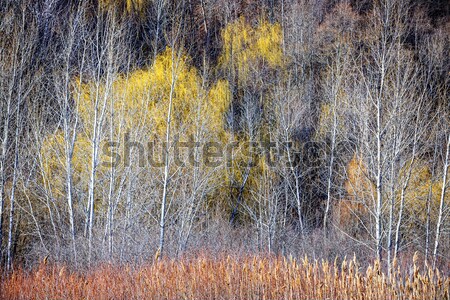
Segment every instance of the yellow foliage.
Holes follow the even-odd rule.
[[[282,37],[282,31],[281,27],[278,23],[272,24],[262,19],[256,27],[252,26],[242,17],[227,25],[222,31],[223,49],[219,60],[222,67],[230,70],[235,73],[239,81],[244,83],[248,81],[253,68],[264,67],[274,69],[283,65]],[[251,152],[256,149],[250,149],[248,137],[242,136],[238,136],[238,144],[233,153],[233,160],[224,179],[225,182],[239,190],[239,186],[243,185],[247,171],[249,173],[248,178],[245,183],[244,192],[244,200],[246,204],[251,206],[250,199],[260,192],[261,176],[273,176],[273,172],[269,168],[267,164],[263,153],[256,153],[250,160]],[[229,187],[227,186],[222,191],[224,195],[229,195]],[[252,166],[249,171],[248,164],[251,161]],[[267,96],[267,102],[270,102],[270,96]]]
[[[419,162],[417,166],[413,166],[411,174],[411,178],[405,193],[405,206],[406,214],[408,217],[408,227],[413,228],[417,227],[417,224],[425,224],[427,216],[427,199],[429,198],[431,207],[430,214],[431,220],[437,220],[438,211],[442,189],[442,179],[433,180],[431,171],[429,167]],[[450,195],[448,192],[445,197],[447,204],[450,200]],[[401,195],[397,193],[396,198],[400,200]],[[408,164],[405,168],[409,168]],[[403,173],[407,173],[405,169]]]
[[[223,119],[226,112],[228,108],[230,101],[230,91],[228,82],[224,80],[220,80],[209,90],[208,97],[209,101],[207,101],[206,106],[206,111],[210,112],[209,116],[210,120],[211,120],[209,124],[211,128],[223,127]]]
[[[347,180],[345,183],[345,188],[348,195],[347,197],[338,201],[334,210],[336,220],[340,227],[344,228],[349,234],[358,235],[364,234],[365,230],[363,224],[368,216],[368,209],[367,205],[372,202],[376,192],[374,184],[369,179],[367,176],[367,169],[362,160],[361,160],[356,153],[347,165]]]
[[[282,33],[281,26],[277,23],[273,24],[263,21],[256,29],[255,33],[256,41],[256,52],[265,60],[266,60],[271,67],[276,67],[281,65],[282,61],[282,55],[283,55],[281,46],[282,44]]]
[[[223,50],[220,59],[222,65],[231,67],[239,72],[239,77],[244,80],[248,76],[251,67],[258,63],[266,63],[269,67],[273,68],[281,66],[283,57],[282,48],[282,32],[281,27],[278,23],[272,24],[266,21],[261,21],[259,25],[255,28],[248,24],[242,16],[234,22],[227,25],[222,32],[223,46]]]
[[[228,161],[226,172],[220,173],[218,179],[222,183],[217,185],[222,187],[216,191],[215,198],[208,203],[211,205],[218,206],[226,210],[227,204],[229,209],[233,209],[241,188],[243,187],[241,203],[252,209],[257,209],[259,197],[265,188],[268,188],[264,184],[267,180],[271,180],[276,183],[277,177],[276,172],[272,169],[268,163],[264,152],[259,143],[252,144],[244,138],[237,142],[231,153],[232,159]],[[231,194],[230,193],[230,186],[233,187]],[[230,196],[233,198],[229,207],[230,202]]]
[[[47,183],[54,197],[62,197],[66,192],[64,184],[65,184],[66,173],[65,164],[64,139],[63,132],[57,131],[56,133],[47,137],[44,141],[41,150],[43,161],[42,177]],[[80,135],[75,142],[72,160],[72,168],[73,178],[72,178],[74,185],[88,179],[82,175],[87,175],[91,164],[91,152],[92,150],[90,141],[86,136]]]
[[[369,179],[367,176],[367,170],[362,160],[355,154],[353,158],[350,161],[347,166],[347,177],[348,179],[345,183],[345,188],[350,197],[357,201],[364,200],[373,199],[373,195],[376,193],[375,186]]]
[[[316,133],[317,137],[322,137],[326,136],[327,133],[333,124],[333,109],[331,104],[329,103],[322,103],[319,118],[318,129]]]
[[[103,9],[120,8],[124,9],[123,13],[131,14],[132,13],[137,13],[141,14],[145,12],[146,5],[148,5],[150,1],[146,0],[102,0],[98,2],[100,6]]]
[[[429,167],[424,162],[418,161],[411,167],[411,163],[407,163],[398,174],[396,190],[392,196],[391,190],[386,190],[383,196],[385,200],[390,202],[393,197],[395,201],[394,214],[398,216],[402,198],[402,190],[405,183],[407,184],[404,194],[404,209],[402,219],[402,225],[406,228],[408,233],[423,236],[424,225],[427,219],[427,200],[430,204],[430,220],[432,225],[437,219],[442,189],[442,176],[433,177]],[[367,177],[367,173],[366,168],[361,160],[355,155],[351,161],[347,164],[347,180],[345,183],[345,188],[348,194],[348,197],[339,201],[336,205],[335,211],[339,225],[351,231],[358,230],[357,225],[360,222],[366,222],[369,215],[368,209],[372,206],[376,191],[375,186]],[[450,193],[446,193],[445,200],[448,204],[450,200]],[[406,182],[409,175],[411,178]]]
[[[153,65],[148,70],[139,70],[127,75],[121,75],[113,84],[107,96],[112,103],[116,118],[122,117],[124,122],[114,122],[113,126],[124,126],[126,130],[144,126],[155,128],[152,134],[161,135],[165,134],[167,122],[167,114],[171,90],[173,83],[173,93],[172,97],[173,113],[171,125],[176,133],[182,130],[186,133],[186,126],[193,127],[187,132],[192,132],[198,110],[201,110],[201,117],[208,121],[202,124],[212,131],[217,133],[223,131],[223,115],[228,107],[229,99],[229,90],[227,81],[219,81],[207,92],[202,86],[202,81],[196,70],[188,65],[188,57],[184,55],[178,55],[168,47],[163,53],[159,55]],[[98,88],[95,82],[81,85],[81,96],[78,105],[78,110],[84,124],[90,124],[92,128],[94,113],[94,107],[97,90],[100,98],[104,97],[106,90],[103,84]],[[113,111],[107,110],[108,119]]]
[[[83,178],[88,178],[92,149],[92,137],[95,119],[95,112],[99,113],[104,106],[104,126],[102,126],[102,143],[109,139],[122,142],[118,150],[122,155],[124,137],[127,132],[133,133],[132,141],[141,142],[145,148],[148,142],[164,140],[167,126],[167,115],[171,91],[173,87],[172,99],[171,141],[179,134],[180,141],[188,141],[190,137],[201,131],[202,137],[208,141],[218,141],[226,138],[223,121],[223,116],[228,107],[230,99],[228,83],[224,81],[218,81],[208,90],[202,86],[202,80],[197,71],[188,64],[189,58],[185,55],[168,48],[158,56],[152,66],[144,70],[138,70],[128,74],[118,75],[112,84],[106,85],[104,81],[73,85],[74,96],[78,112],[82,125],[76,141],[72,160],[74,184],[80,184]],[[62,196],[64,192],[65,165],[64,150],[64,136],[60,131],[46,138],[41,151],[44,158],[44,175],[53,186],[51,191]],[[96,176],[101,177],[105,170],[100,165]],[[99,162],[109,162],[108,157],[100,157]],[[85,182],[80,189],[88,188]]]

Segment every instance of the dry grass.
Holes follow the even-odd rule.
[[[0,299],[428,299],[449,299],[449,277],[429,268],[420,271],[416,264],[405,270],[395,266],[395,271],[389,276],[381,271],[378,262],[361,271],[356,259],[335,263],[311,261],[306,258],[298,260],[281,257],[248,256],[239,258],[224,256],[219,258],[203,255],[199,257],[174,260],[164,259],[148,265],[135,267],[102,265],[84,274],[68,271],[67,267],[51,266],[43,263],[32,272],[17,270],[0,282]]]

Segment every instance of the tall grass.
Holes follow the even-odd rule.
[[[403,268],[395,266],[389,276],[382,271],[378,261],[363,270],[355,259],[331,263],[324,261],[310,261],[307,257],[297,260],[293,258],[258,256],[234,257],[230,256],[214,257],[202,255],[196,258],[172,259],[163,259],[146,265],[134,266],[126,266],[103,265],[90,270],[86,274],[76,271],[70,271],[64,266],[50,265],[42,263],[32,271],[18,269],[11,274],[2,278],[0,285],[0,299],[428,299],[449,299],[449,277],[427,267],[419,269],[415,260],[411,267]]]

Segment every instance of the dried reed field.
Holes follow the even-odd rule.
[[[180,259],[161,259],[149,264],[135,267],[104,265],[94,268],[86,274],[69,271],[66,267],[41,263],[34,271],[29,272],[19,269],[1,281],[0,299],[365,299],[449,299],[449,292],[450,281],[449,276],[420,263],[415,255],[413,265],[406,267],[400,267],[395,260],[392,272],[384,272],[377,261],[365,268],[360,267],[356,259],[330,262],[311,260],[306,257],[298,260],[294,258],[261,256],[232,257],[224,255],[218,258],[202,254],[200,257]]]

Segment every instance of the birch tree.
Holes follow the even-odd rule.
[[[436,231],[434,247],[433,252],[433,269],[435,269],[437,260],[439,247],[440,243],[441,229],[446,219],[448,208],[446,202],[445,204],[447,189],[448,189],[449,181],[448,177],[450,161],[450,133],[448,133],[448,126],[444,132],[444,138],[446,135],[446,144],[444,147],[444,155],[442,177],[442,184],[439,203],[439,210],[438,217],[436,225]],[[444,124],[449,124],[448,118],[444,117]]]

